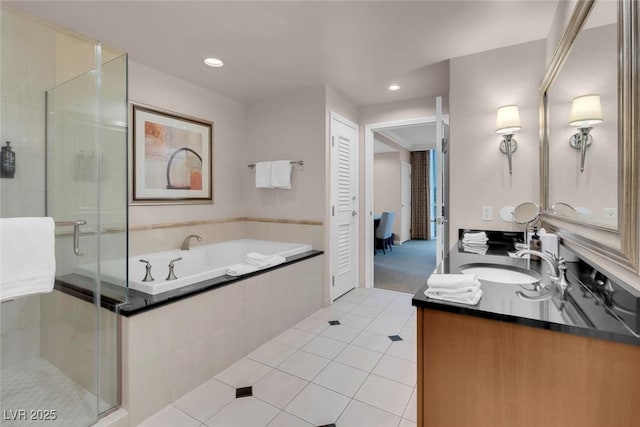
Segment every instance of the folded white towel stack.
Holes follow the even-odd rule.
[[[424,293],[428,298],[459,303],[473,305],[478,303],[482,295],[481,284],[476,274],[432,274],[427,281],[428,287]]]
[[[36,218],[6,218],[0,219],[0,302],[15,298],[34,294],[52,292],[54,284],[56,265],[55,260],[55,225],[52,218],[40,217]]]
[[[472,245],[464,244],[463,242],[462,247],[463,251],[466,252],[473,253],[481,255],[486,255],[486,254],[488,250],[488,246],[486,245],[481,246],[477,245]]]
[[[278,255],[264,255],[256,253],[249,253],[245,258],[245,260],[241,263],[234,264],[227,267],[226,274],[232,276],[239,276],[257,271],[284,263],[287,260],[283,257]]]
[[[271,180],[270,182],[273,188],[282,189],[291,189],[291,174],[292,166],[290,160],[280,160],[272,162],[271,173]]]
[[[272,162],[257,162],[255,166],[255,180],[256,188],[273,188],[271,182],[271,178]]]
[[[487,242],[488,242],[488,238],[485,232],[477,232],[473,233],[469,232],[465,232],[463,236],[462,243],[468,246],[486,246]]]

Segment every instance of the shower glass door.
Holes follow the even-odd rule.
[[[46,215],[56,220],[56,279],[72,292],[58,292],[42,300],[42,356],[60,370],[78,386],[75,395],[76,409],[65,425],[87,426],[95,422],[97,415],[117,406],[119,402],[119,352],[117,320],[117,304],[127,300],[127,59],[125,54],[104,63],[101,45],[95,45],[95,68],[48,91],[46,97],[47,130],[46,141]]]

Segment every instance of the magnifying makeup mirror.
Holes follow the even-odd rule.
[[[513,221],[519,224],[526,225],[536,222],[539,218],[540,214],[540,210],[538,205],[532,202],[526,202],[519,205],[512,211],[512,215]]]
[[[567,218],[579,218],[580,216],[579,212],[574,208],[568,204],[563,202],[559,202],[552,205],[551,209],[554,214]]]

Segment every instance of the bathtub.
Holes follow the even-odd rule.
[[[129,288],[154,295],[176,289],[209,279],[225,275],[227,266],[242,262],[248,252],[255,252],[267,255],[278,255],[287,257],[303,253],[312,250],[311,244],[293,243],[247,239],[229,241],[211,244],[192,246],[190,250],[184,251],[178,249],[129,257]],[[107,282],[124,286],[126,281],[122,275],[123,259],[103,262],[101,268],[102,279]],[[148,261],[152,264],[151,274],[155,280],[151,282],[142,282],[145,275],[145,263],[139,261],[141,258]],[[171,259],[182,257],[181,261],[174,262],[174,271],[177,279],[169,281],[165,280],[168,274],[168,265]],[[83,275],[92,276],[93,266],[78,266],[76,272]]]

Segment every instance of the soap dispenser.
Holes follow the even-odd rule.
[[[10,146],[10,142],[6,140],[6,146],[1,148],[0,159],[0,178],[14,178],[16,163],[16,155]]]
[[[532,250],[539,251],[539,253],[542,249],[542,243],[540,237],[537,233],[537,227],[533,227],[533,232],[534,232],[529,243],[529,249]],[[530,254],[530,259],[533,260],[540,260],[540,257],[536,255],[532,254]]]

